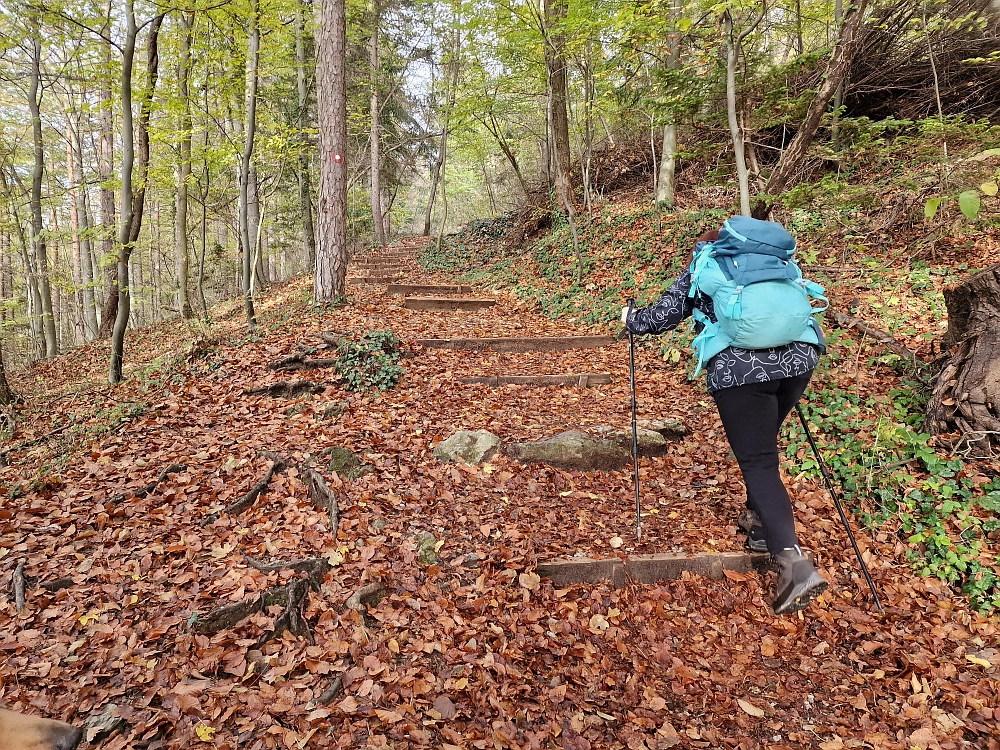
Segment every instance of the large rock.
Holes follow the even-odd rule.
[[[429,532],[418,532],[413,538],[417,548],[417,559],[419,564],[425,566],[433,565],[437,563],[437,541],[433,534]]]
[[[455,462],[460,458],[470,464],[479,464],[489,461],[500,448],[502,443],[499,437],[485,430],[472,431],[462,430],[443,441],[434,448],[433,452],[436,457],[447,462]]]
[[[639,456],[657,456],[664,455],[667,450],[667,444],[663,435],[656,431],[638,426],[636,430]],[[602,438],[610,440],[627,451],[631,456],[632,446],[632,435],[631,430],[625,431],[609,426],[600,426],[592,431]]]
[[[543,463],[557,468],[569,470],[614,470],[622,468],[631,462],[631,454],[610,440],[597,439],[579,430],[570,430],[543,441],[531,443],[513,443],[506,446],[505,453],[511,458],[522,463]]]
[[[681,440],[688,434],[688,430],[685,424],[678,419],[673,417],[667,417],[657,420],[638,420],[638,426],[659,433],[665,440]]]
[[[353,453],[346,449],[338,447],[334,447],[329,450],[330,460],[328,467],[328,471],[336,473],[343,479],[347,479],[351,480],[356,479],[370,472],[370,468],[363,465],[358,457]]]

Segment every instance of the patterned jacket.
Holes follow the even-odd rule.
[[[821,349],[806,342],[794,342],[784,346],[766,349],[750,350],[734,347],[727,348],[711,359],[707,367],[707,388],[711,392],[756,382],[764,382],[807,374],[818,365]],[[625,327],[634,334],[660,334],[673,330],[697,308],[708,316],[712,321],[716,321],[712,299],[698,291],[693,298],[689,296],[692,280],[690,270],[686,270],[671,285],[658,302],[647,308],[633,310]],[[702,326],[696,322],[695,328],[699,333]]]

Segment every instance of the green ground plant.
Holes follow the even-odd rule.
[[[364,391],[374,389],[385,391],[394,387],[405,373],[398,364],[401,354],[400,339],[390,330],[368,332],[357,342],[346,341],[339,346],[336,367],[337,372],[341,375],[345,388],[351,391]]]

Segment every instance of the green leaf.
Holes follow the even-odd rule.
[[[989,196],[993,196],[997,195],[998,191],[998,183],[994,181],[995,182],[990,182],[984,183],[980,186],[980,190],[985,194]]]
[[[942,199],[939,197],[928,199],[925,205],[924,214],[927,219],[933,219],[937,212]]]
[[[968,219],[972,220],[976,218],[981,206],[981,199],[978,191],[972,190],[963,191],[959,196],[959,205],[962,212]]]

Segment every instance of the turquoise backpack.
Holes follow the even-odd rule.
[[[747,349],[767,349],[800,341],[820,345],[822,338],[814,315],[827,308],[823,287],[804,279],[794,259],[795,240],[780,224],[737,215],[726,221],[716,241],[697,250],[690,267],[692,280],[689,298],[701,291],[713,300],[716,324],[698,309],[694,310],[693,318],[705,326],[693,342],[698,362],[696,376],[712,357],[731,346]],[[810,297],[824,303],[822,307],[812,308]]]

